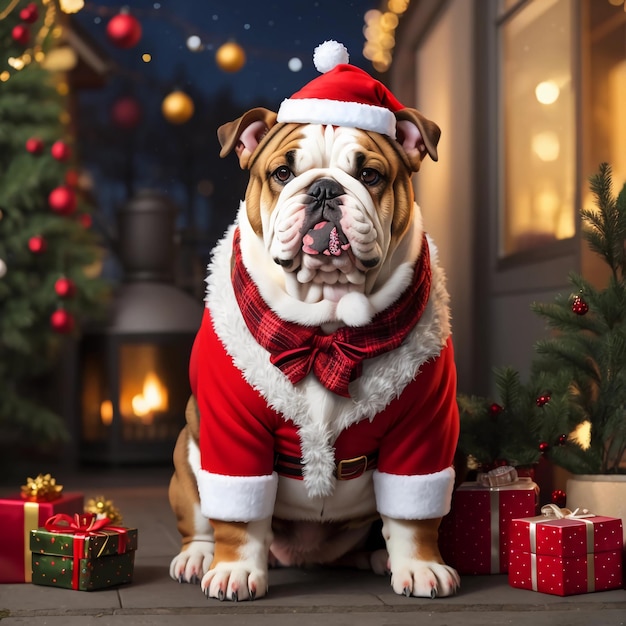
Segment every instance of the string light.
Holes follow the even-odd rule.
[[[395,43],[395,34],[400,18],[407,10],[410,0],[387,0],[387,10],[383,12],[376,9],[368,11],[364,17],[365,24],[364,33],[366,39],[363,50],[364,57],[371,61],[375,70],[382,73],[387,71],[391,65]]]
[[[79,12],[84,6],[84,0],[59,0],[59,4],[60,8],[64,13],[69,14],[73,14]]]

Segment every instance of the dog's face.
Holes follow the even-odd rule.
[[[273,276],[279,270],[286,292],[304,303],[339,302],[346,294],[356,292],[367,296],[376,290],[378,281],[387,279],[399,263],[415,260],[421,238],[421,216],[416,215],[411,179],[412,174],[418,171],[425,154],[437,160],[436,147],[440,132],[437,126],[412,109],[405,109],[397,114],[397,140],[380,134],[349,127],[312,124],[277,123],[275,114],[265,109],[253,109],[240,118],[221,127],[218,132],[223,156],[235,149],[242,167],[250,170],[250,179],[246,192],[246,213],[251,229],[263,246]]]

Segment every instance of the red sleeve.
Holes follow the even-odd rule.
[[[459,417],[456,396],[456,372],[452,342],[449,338],[447,344],[438,357],[425,363],[416,378],[390,406],[391,414],[395,416],[393,423],[382,439],[380,447],[378,468],[381,472],[400,475],[424,475],[439,472],[452,465],[459,435]]]
[[[274,461],[274,422],[276,414],[267,407],[267,403],[245,380],[240,370],[236,368],[214,330],[209,310],[205,309],[202,325],[195,339],[190,361],[190,379],[192,391],[196,398],[201,416],[200,429],[201,468],[210,473],[232,476],[259,476],[272,474]]]

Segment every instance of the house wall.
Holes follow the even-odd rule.
[[[406,28],[404,32],[415,37],[399,39],[401,48],[395,62],[400,64],[394,71],[394,83],[406,85],[400,100],[417,108],[428,118],[438,124],[442,131],[438,149],[439,160],[435,163],[427,159],[415,179],[416,199],[422,210],[426,230],[433,238],[439,251],[440,261],[446,272],[451,299],[453,333],[460,390],[470,392],[473,386],[473,260],[473,170],[472,161],[473,141],[472,120],[474,115],[472,97],[473,69],[472,65],[473,31],[468,26],[472,20],[472,3],[462,1],[448,3],[447,10],[440,12],[431,28],[421,36],[417,28]],[[428,15],[410,16],[425,19]],[[421,6],[428,13],[429,7]]]
[[[524,379],[529,371],[535,341],[547,332],[543,322],[530,308],[533,301],[551,301],[557,293],[570,290],[566,275],[580,266],[579,242],[571,241],[541,258],[526,258],[520,263],[502,263],[498,258],[497,243],[501,204],[498,187],[500,131],[498,120],[497,72],[498,54],[494,24],[495,1],[471,2],[464,0],[413,0],[396,33],[396,47],[389,77],[390,87],[407,106],[415,106],[442,128],[438,163],[426,161],[415,178],[416,196],[424,215],[425,227],[436,241],[447,276],[452,303],[453,327],[460,392],[484,395],[494,393],[492,371],[494,367],[509,365],[519,370]]]

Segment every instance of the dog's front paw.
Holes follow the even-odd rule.
[[[172,559],[170,566],[170,576],[175,580],[181,583],[185,582],[195,584],[197,584],[208,570],[213,559],[214,543],[211,541],[191,541],[177,556]]]
[[[444,564],[414,559],[405,559],[401,562],[393,564],[391,582],[393,590],[398,594],[408,596],[433,598],[454,595],[460,586],[460,579],[458,573],[452,568]]]
[[[207,597],[217,598],[221,601],[226,600],[236,601],[252,600],[262,597],[267,593],[268,585],[268,576],[266,570],[256,569],[249,567],[244,563],[219,563],[216,567],[205,574],[201,582],[201,588]]]

